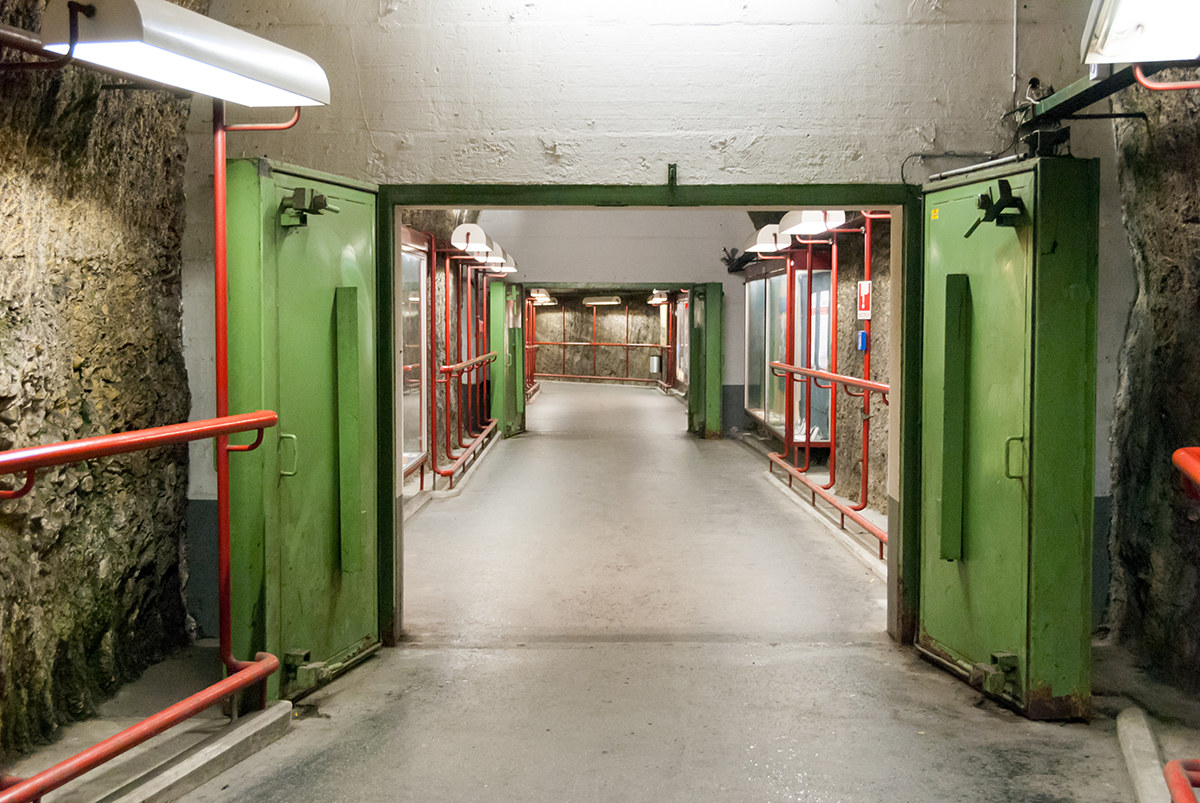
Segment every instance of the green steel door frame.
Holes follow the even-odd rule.
[[[491,400],[491,417],[498,422],[498,428],[504,438],[510,437],[524,431],[524,345],[522,329],[510,328],[509,324],[508,305],[515,302],[519,311],[523,302],[521,285],[494,281],[489,284],[489,314],[488,350],[496,352],[497,358],[490,364],[489,373]],[[514,384],[517,391],[514,395]]]
[[[901,304],[899,325],[893,330],[902,337],[899,391],[890,397],[900,403],[898,491],[889,510],[889,634],[902,643],[912,643],[916,627],[920,556],[920,446],[923,216],[919,187],[896,183],[855,184],[622,185],[458,185],[436,184],[381,185],[379,189],[379,253],[390,254],[394,233],[394,207],[495,208],[504,209],[550,207],[599,208],[850,208],[891,208],[902,217]],[[380,304],[379,369],[390,377],[391,312]],[[392,400],[381,381],[378,407],[381,436],[391,426]],[[383,588],[385,573],[381,565],[380,622],[387,621],[382,609],[392,613],[391,587]],[[392,500],[389,494],[380,494],[379,521],[390,521]],[[380,465],[379,479],[383,483],[393,469]],[[386,260],[381,260],[380,275],[389,270]],[[720,400],[720,372],[715,377]],[[379,299],[391,298],[381,289]]]

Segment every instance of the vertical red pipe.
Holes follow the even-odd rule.
[[[228,358],[227,219],[226,131],[224,101],[213,98],[214,163],[214,213],[215,259],[214,284],[215,305],[216,415],[223,418],[229,414],[228,391]],[[228,436],[217,436],[216,443],[218,514],[218,578],[219,636],[221,659],[228,673],[232,674],[253,664],[236,660],[233,655],[231,610],[230,489]]]
[[[450,309],[451,283],[451,261],[447,255],[444,264],[444,308],[443,312],[444,324],[444,365],[451,365],[450,336],[450,326],[451,318]],[[452,403],[451,381],[451,375],[446,374],[444,380],[445,397],[446,401],[445,420],[446,456],[449,461],[454,461],[453,445],[451,433],[454,411]],[[453,478],[451,478],[451,488],[453,483]]]
[[[439,435],[438,424],[437,397],[438,378],[440,374],[438,370],[436,340],[436,273],[437,251],[436,244],[431,236],[430,245],[430,260],[428,268],[429,280],[429,296],[428,300],[429,316],[428,324],[429,336],[428,346],[429,360],[429,378],[430,384],[428,391],[430,398],[430,436],[431,464],[435,474],[432,482],[436,488],[436,473],[438,466],[438,448],[437,444]]]
[[[629,379],[630,373],[630,366],[629,359],[630,351],[628,345],[630,341],[630,310],[628,305],[626,305],[626,346],[625,350],[626,362],[626,368],[625,377]]]
[[[592,343],[594,344],[598,342],[597,329],[597,308],[593,305],[593,334]],[[597,347],[593,344],[593,376],[597,376]]]
[[[564,344],[562,348],[562,374],[566,374],[566,343],[565,312],[565,302],[560,304],[560,308],[562,313],[562,340]]]
[[[869,429],[871,394],[870,390],[864,389],[862,393],[863,403],[861,484],[860,499],[857,505],[852,506],[851,510],[863,510],[867,504],[869,452]],[[866,216],[864,235],[864,280],[870,283],[872,276],[871,268],[872,250],[872,219]],[[871,319],[867,318],[864,323],[867,345],[863,358],[863,378],[869,382],[871,378],[870,360],[872,347],[871,338]]]
[[[832,238],[831,293],[830,310],[831,318],[830,361],[831,365],[830,373],[838,374],[838,308],[839,304],[838,289],[838,256],[837,233],[831,232]],[[830,438],[829,461],[829,482],[821,487],[827,489],[832,488],[836,480],[836,427],[838,388],[836,383],[830,382]]]
[[[813,248],[811,243],[806,246],[807,267],[806,265],[807,279],[805,305],[805,318],[806,336],[804,362],[804,368],[811,368],[813,350],[812,308],[815,295],[813,291]],[[805,430],[804,434],[805,450],[805,460],[801,471],[807,471],[811,465],[811,436],[812,426],[811,422],[812,402],[812,378],[805,375]]]
[[[786,255],[786,292],[785,356],[784,361],[789,365],[795,365],[795,308],[797,301],[795,290],[795,260],[790,245]],[[795,418],[794,411],[795,404],[794,395],[795,375],[785,374],[785,387],[784,446],[783,459],[787,460],[794,443]]]

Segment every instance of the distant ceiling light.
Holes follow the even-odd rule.
[[[490,265],[502,265],[508,258],[503,248],[493,241],[491,241],[492,249],[486,256],[484,261]]]
[[[558,303],[555,298],[547,296],[541,296],[535,298],[533,302],[535,306],[540,306],[557,305]]]
[[[162,0],[105,0],[95,3],[93,16],[78,15],[78,38],[74,53],[74,59],[119,72],[251,107],[328,105],[330,98],[328,80],[322,68],[308,56]],[[70,13],[67,0],[51,0],[45,11],[41,36],[45,49],[64,55],[69,49]]]
[[[771,253],[787,249],[790,244],[790,236],[781,235],[779,224],[770,224],[762,227],[749,237],[745,244],[743,251],[750,253]]]
[[[621,302],[620,296],[605,296],[603,297],[585,297],[582,303],[586,306],[616,305]]]
[[[832,228],[836,228],[844,224],[846,219],[845,212],[840,210],[825,211],[821,210],[803,210],[790,212],[784,216],[779,225],[781,235],[788,236],[808,236],[820,234]]]
[[[530,296],[534,298],[548,298],[549,294],[547,290],[543,288],[534,288],[529,291]]]
[[[1093,0],[1081,43],[1081,60],[1085,63],[1127,63],[1200,60],[1200,4],[1193,0]]]
[[[474,253],[483,252],[490,252],[489,239],[482,228],[476,224],[462,224],[454,229],[450,239],[451,245],[461,251]]]
[[[408,298],[408,301],[414,303],[419,303],[421,300],[419,293],[411,293]]]
[[[659,291],[655,290],[648,300],[648,304],[656,306],[660,306],[668,303],[668,297],[665,291]]]

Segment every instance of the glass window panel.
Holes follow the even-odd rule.
[[[426,452],[426,421],[424,406],[427,385],[426,344],[426,274],[427,256],[425,252],[405,247],[401,254],[395,306],[398,356],[396,380],[399,404],[402,461],[403,469],[407,469],[422,459]]]
[[[781,432],[785,419],[785,380],[766,370],[766,363],[774,361],[784,362],[786,357],[786,315],[787,307],[786,274],[779,274],[767,279],[766,320],[766,359],[764,363],[764,371],[766,378],[766,423],[774,429]]]
[[[766,347],[766,280],[750,281],[746,286],[746,314],[747,318],[746,349],[746,392],[745,403],[746,409],[760,417],[764,416],[764,385],[766,374],[766,363],[765,359]]]

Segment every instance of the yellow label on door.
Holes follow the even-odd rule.
[[[931,213],[931,219],[936,221],[939,217],[939,208],[934,208]]]

